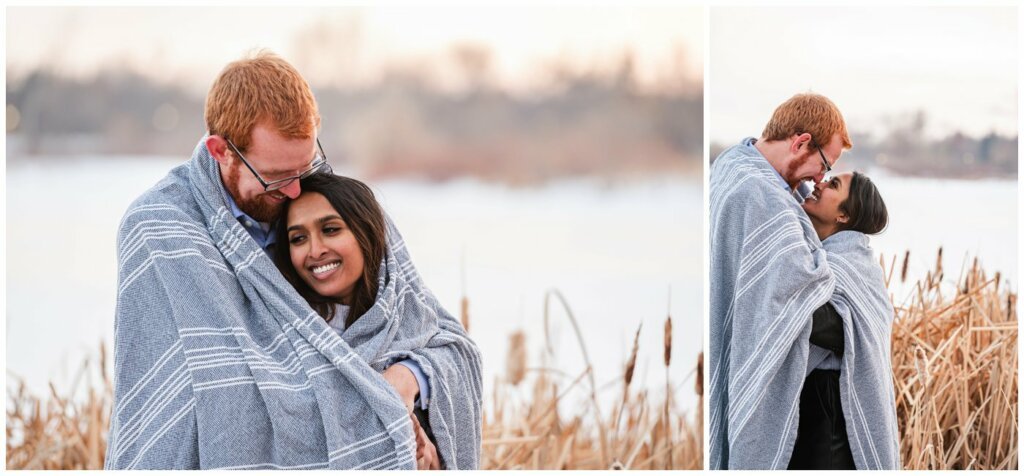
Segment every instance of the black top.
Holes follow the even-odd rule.
[[[842,320],[834,308],[829,302],[814,311],[812,321],[812,331],[809,340],[811,343],[831,351],[838,357],[842,357],[844,349],[844,341]]]

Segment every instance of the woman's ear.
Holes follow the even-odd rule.
[[[837,223],[843,223],[843,224],[847,223],[849,219],[847,215],[845,214],[840,214],[836,219]]]

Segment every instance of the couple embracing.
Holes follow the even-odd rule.
[[[422,282],[398,232],[364,183],[332,174],[319,140],[320,115],[309,85],[289,63],[265,51],[226,66],[210,88],[205,107],[206,132],[189,159],[130,205],[118,231],[119,281],[115,322],[115,396],[105,467],[112,469],[156,468],[169,469],[475,469],[479,464],[481,441],[481,364],[479,350],[456,319],[445,310]]]
[[[798,94],[777,107],[759,139],[751,137],[720,153],[710,170],[710,323],[709,453],[711,469],[898,469],[900,458],[891,365],[891,331],[894,315],[880,267],[866,236],[883,231],[889,217],[877,188],[865,175],[855,172],[825,177],[851,143],[842,114],[830,100],[818,94]]]

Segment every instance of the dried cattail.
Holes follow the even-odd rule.
[[[631,354],[626,364],[624,376],[625,390],[627,390],[631,383],[634,374],[638,351],[639,341],[639,337],[642,326],[642,322],[635,333]]]
[[[467,296],[463,296],[461,300],[461,322],[464,329],[468,334],[469,331],[469,311],[468,313],[469,305],[469,301]]]
[[[909,258],[910,251],[908,249],[905,253],[901,271],[901,283],[905,283],[906,281],[908,268]]]
[[[671,362],[672,344],[672,321],[671,316],[668,316],[665,322],[664,327],[664,362],[666,367],[669,367]]]
[[[507,377],[510,384],[516,386],[525,378],[526,368],[526,334],[522,331],[516,331],[510,335],[508,356],[506,361],[507,367]]]
[[[914,351],[915,357],[915,366],[918,378],[922,385],[927,386],[930,381],[930,375],[927,356],[924,351],[920,346],[916,346]]]
[[[464,329],[468,334],[469,330],[469,303],[467,290],[466,263],[467,262],[465,245],[463,245],[460,262],[460,277],[462,294],[460,320]]]
[[[703,356],[704,354],[702,350],[698,355],[696,371],[695,390],[697,395],[703,396]]]

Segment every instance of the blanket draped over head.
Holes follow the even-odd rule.
[[[868,237],[856,231],[840,231],[821,242],[828,253],[828,261],[836,283],[835,291],[830,301],[843,320],[844,346],[840,379],[841,401],[851,450],[857,469],[880,470],[900,469],[899,443],[891,362],[891,339],[894,311],[887,293],[882,270],[868,244]],[[817,363],[812,359],[810,363],[813,367]]]
[[[399,396],[381,376],[382,368],[396,360],[413,359],[430,381],[429,419],[440,457],[448,469],[478,468],[481,443],[481,363],[478,349],[455,318],[445,311],[421,281],[398,232],[388,219],[388,251],[382,265],[376,304],[340,337],[286,281],[271,260],[230,213],[224,202],[218,167],[201,140],[189,162],[178,167],[129,207],[118,232],[119,283],[115,324],[115,394],[106,468],[188,468],[287,469],[312,468],[415,469],[416,442],[410,417]]]
[[[781,182],[778,174],[748,139],[724,151],[710,167],[710,311],[709,460],[711,469],[786,469],[796,440],[800,393],[807,374],[813,311],[827,302],[835,287],[823,250],[809,219]]]

